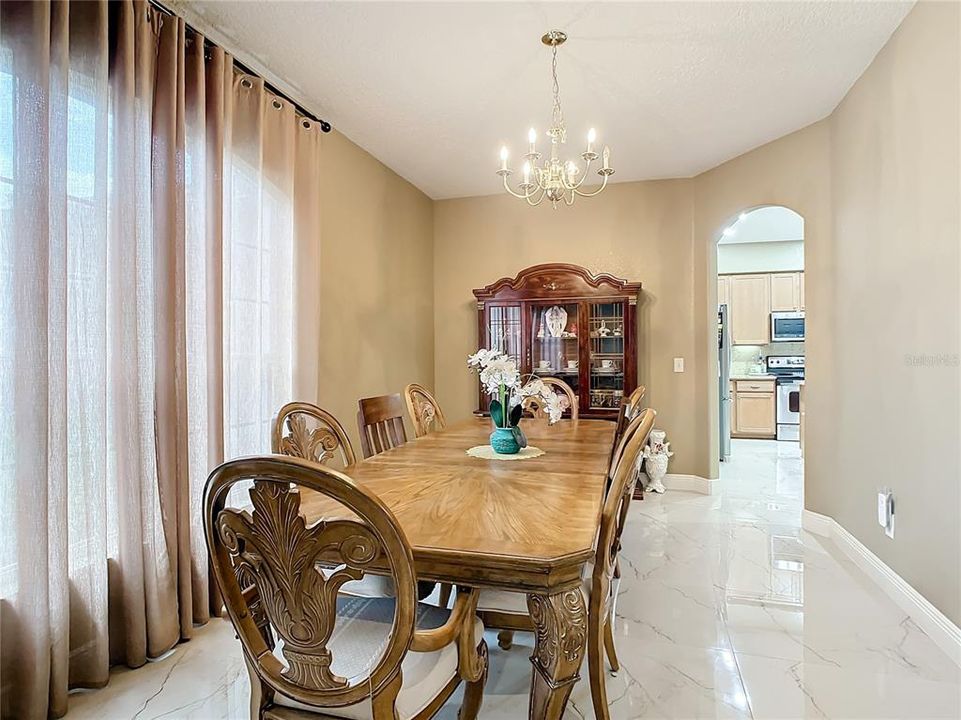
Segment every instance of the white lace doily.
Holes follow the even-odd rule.
[[[490,445],[480,445],[469,448],[466,452],[469,456],[490,460],[501,460],[510,461],[531,459],[545,454],[546,452],[536,447],[530,446],[523,448],[516,454],[497,454]]]

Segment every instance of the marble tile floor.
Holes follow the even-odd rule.
[[[607,680],[612,720],[648,718],[961,718],[961,671],[880,589],[827,541],[801,530],[802,462],[795,442],[734,440],[732,460],[722,465],[721,492],[710,497],[675,491],[633,504],[624,539],[623,576],[617,607],[616,642],[623,670]],[[213,621],[166,657],[136,671],[117,669],[107,689],[73,694],[68,719],[246,718],[247,714],[247,677],[232,630],[225,621]],[[499,650],[494,633],[489,632],[491,669],[481,718],[495,720],[526,718],[532,637],[519,633],[511,651]],[[594,718],[584,667],[584,680],[576,685],[564,720]],[[459,694],[437,716],[442,720],[456,720]]]

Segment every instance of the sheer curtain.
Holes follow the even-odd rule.
[[[106,684],[111,662],[138,666],[191,635],[193,625],[208,620],[212,607],[199,501],[207,472],[227,455],[267,449],[269,417],[294,389],[293,349],[316,325],[316,306],[294,326],[295,264],[316,242],[316,180],[320,130],[264,90],[259,80],[235,74],[231,56],[188,33],[181,19],[160,15],[141,2],[0,2],[0,716],[37,719],[66,713],[68,688]]]

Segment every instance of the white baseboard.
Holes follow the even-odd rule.
[[[664,484],[667,489],[672,490],[676,490],[689,491],[707,495],[711,495],[715,494],[718,480],[712,480],[695,475],[685,474],[676,474],[670,473],[664,476]]]
[[[961,668],[961,629],[956,625],[868,548],[832,518],[805,509],[802,514],[802,527],[811,533],[831,539],[844,555],[876,582],[885,592],[957,665]]]
[[[836,524],[834,520],[828,516],[804,509],[802,513],[802,528],[807,531],[817,535],[830,538],[832,535],[833,526]]]

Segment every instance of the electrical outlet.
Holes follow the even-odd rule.
[[[673,361],[673,368],[675,373],[684,373],[684,357],[675,357]]]
[[[893,539],[894,535],[894,499],[893,494],[889,489],[885,489],[878,493],[877,500],[877,512],[878,524],[884,528],[885,533],[888,537]]]

